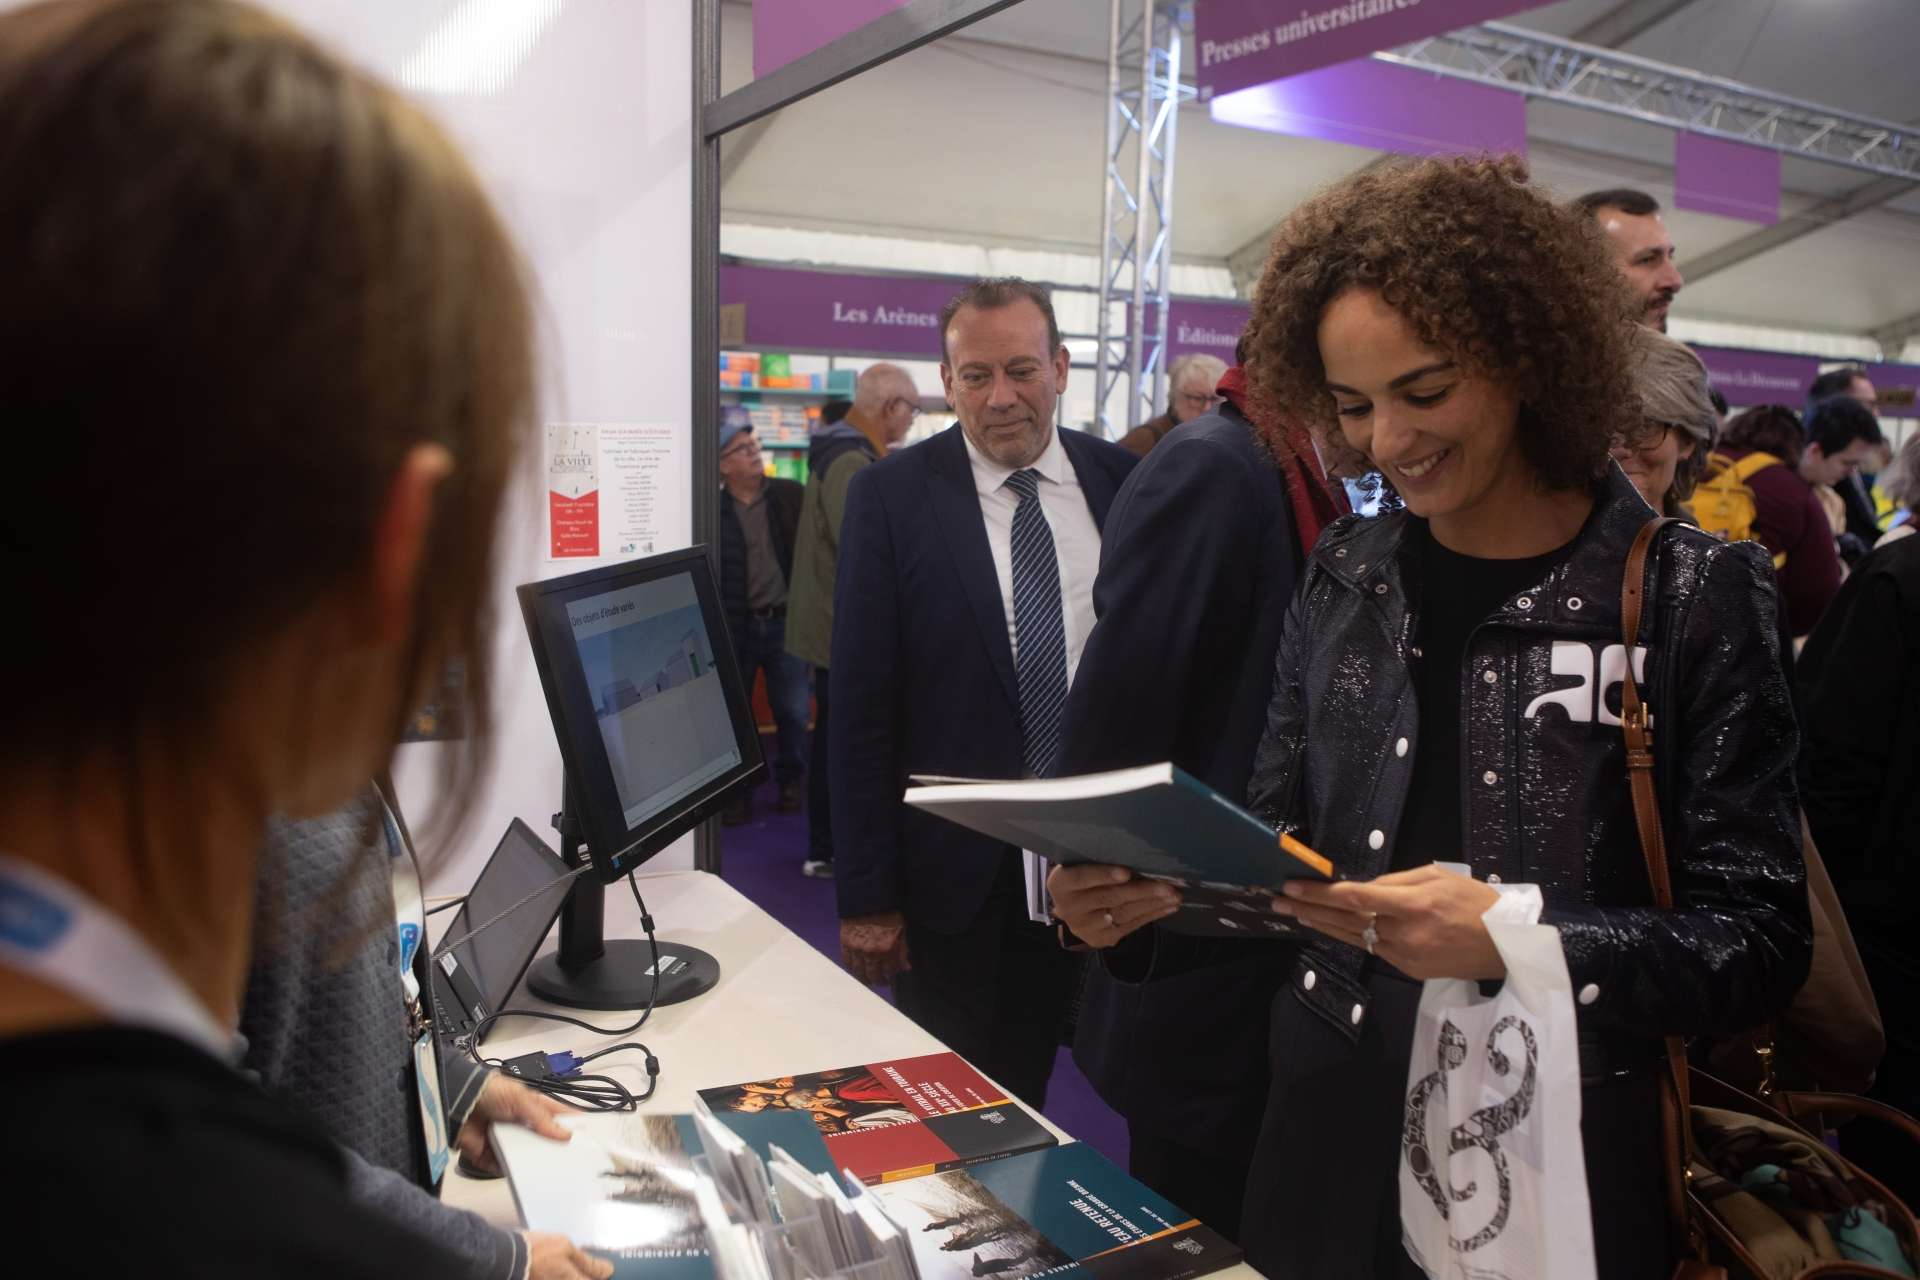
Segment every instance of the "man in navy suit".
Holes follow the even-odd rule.
[[[1003,278],[969,285],[942,310],[942,381],[960,425],[865,469],[848,488],[833,613],[830,770],[843,956],[851,973],[869,983],[892,982],[900,1009],[1027,1103],[1041,1106],[1079,966],[1049,928],[1029,920],[1019,851],[902,804],[910,774],[1006,779],[1050,773],[1055,764],[1067,688],[1094,620],[1091,594],[1099,559],[1099,528],[1135,455],[1109,443],[1053,426],[1070,363],[1046,293],[1024,281]]]

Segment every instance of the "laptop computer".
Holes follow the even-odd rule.
[[[461,938],[478,925],[486,925],[478,934],[432,960],[435,1023],[443,1037],[465,1036],[486,1017],[506,1006],[559,913],[571,884],[566,863],[521,820],[514,819],[441,938]],[[508,908],[514,909],[490,925],[486,924]]]

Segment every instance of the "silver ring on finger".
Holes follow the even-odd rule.
[[[1379,940],[1377,929],[1378,913],[1369,913],[1368,923],[1361,936],[1365,949],[1369,955],[1373,955]]]
[[[1103,911],[1104,922],[1107,928],[1112,929],[1118,928],[1113,913],[1110,909]]]

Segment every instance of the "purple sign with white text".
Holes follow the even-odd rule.
[[[1195,7],[1196,78],[1203,96],[1230,92],[1354,59],[1429,36],[1494,19],[1537,6],[1540,0],[1345,0],[1344,4],[1313,0],[1283,5],[1276,0],[1199,0]]]
[[[844,36],[875,19],[904,6],[907,0],[761,0],[753,5],[753,66],[755,78],[761,77]]]
[[[958,281],[925,278],[860,275],[736,264],[719,268],[719,301],[723,307],[737,305],[744,307],[744,346],[796,349],[932,360],[940,359],[939,311],[961,288]]]
[[[1778,223],[1780,207],[1782,160],[1780,152],[1694,133],[1680,132],[1675,135],[1675,207],[1766,225]]]
[[[1171,300],[1168,309],[1167,361],[1189,354],[1205,354],[1217,356],[1230,366],[1235,363],[1235,347],[1250,317],[1250,305],[1237,302],[1208,302]]]
[[[1221,123],[1411,155],[1506,153],[1527,154],[1526,101],[1519,94],[1368,59],[1362,59],[1215,96],[1208,105],[1212,119]]]
[[[1744,407],[1765,404],[1782,404],[1799,411],[1808,388],[1819,371],[1821,361],[1815,357],[1740,349],[1693,345],[1692,349],[1706,366],[1712,386],[1721,393],[1732,406]]]

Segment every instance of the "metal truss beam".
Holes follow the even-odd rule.
[[[1909,340],[1920,336],[1920,313],[1916,313],[1877,329],[1870,335],[1881,347],[1884,359],[1888,361],[1898,361]]]
[[[1686,281],[1694,283],[1769,251],[1831,226],[1910,192],[1914,189],[1912,182],[1891,178],[1878,178],[1841,196],[1823,201],[1798,214],[1784,215],[1776,224],[1753,232],[1696,258],[1684,259],[1681,265]]]
[[[1781,95],[1626,54],[1502,24],[1489,23],[1425,39],[1397,49],[1374,54],[1375,59],[1519,92],[1528,96],[1775,150],[1784,154],[1888,177],[1920,181],[1920,135],[1906,125],[1840,112]]]
[[[1192,20],[1187,0],[1111,0],[1108,72],[1109,107],[1104,156],[1102,236],[1095,393],[1095,431],[1111,439],[1152,416],[1165,395],[1167,318],[1171,276],[1174,166],[1178,107],[1195,96],[1195,88],[1181,80],[1182,39]],[[1109,413],[1109,399],[1124,375],[1128,388],[1124,422]],[[1124,307],[1124,321],[1116,327],[1116,312]]]

